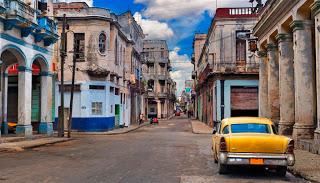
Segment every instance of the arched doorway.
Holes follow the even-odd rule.
[[[26,58],[22,51],[17,47],[13,45],[8,45],[3,48],[3,51],[0,52],[1,64],[1,77],[0,81],[1,103],[1,130],[2,134],[8,134],[9,130],[14,133],[19,117],[18,105],[19,95],[19,87],[18,66],[19,65],[25,68],[26,62]]]
[[[52,123],[51,109],[52,105],[52,79],[51,75],[49,71],[49,67],[48,63],[45,58],[41,55],[36,55],[32,62],[32,81],[31,114],[31,120],[34,132],[35,130],[42,134],[52,135],[53,132]]]

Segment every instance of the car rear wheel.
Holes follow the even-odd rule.
[[[281,167],[277,167],[276,171],[277,175],[281,176],[282,177],[286,176],[287,168],[286,166],[279,166]]]
[[[228,172],[228,166],[220,163],[219,161],[218,163],[218,173],[221,174],[227,174]]]

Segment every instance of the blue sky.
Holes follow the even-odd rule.
[[[143,29],[148,39],[162,39],[167,40],[170,51],[170,59],[173,66],[173,70],[171,73],[171,77],[177,82],[177,94],[180,95],[184,87],[184,81],[191,78],[191,73],[193,69],[193,66],[190,62],[190,58],[193,52],[192,48],[193,38],[195,33],[207,33],[208,28],[214,15],[217,3],[218,7],[236,7],[251,6],[248,0],[58,0],[67,2],[78,1],[84,1],[93,6],[106,8],[117,14],[119,14],[130,10]]]

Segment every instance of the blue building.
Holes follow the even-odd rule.
[[[0,83],[0,121],[2,134],[6,134],[10,131],[22,136],[31,136],[35,130],[40,133],[51,135],[53,132],[52,124],[53,120],[52,115],[52,92],[53,72],[52,67],[53,45],[58,39],[56,23],[52,20],[53,10],[52,1],[49,0],[44,3],[34,0],[22,1],[24,0],[0,0],[0,52],[1,58],[0,62],[1,68]],[[8,123],[12,126],[17,125],[15,129],[8,128]]]

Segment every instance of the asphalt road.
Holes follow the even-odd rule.
[[[290,174],[283,178],[277,177],[275,173],[258,169],[237,168],[227,175],[219,175],[210,153],[210,135],[198,135],[192,134],[190,124],[184,116],[167,121],[160,121],[160,126],[145,127],[133,132],[127,134],[112,136],[79,136],[76,140],[64,143],[37,148],[17,153],[4,153],[0,154],[0,182],[33,182],[66,182],[71,183],[88,182],[93,183],[97,182],[116,183],[196,183],[228,182],[232,183],[281,182],[307,182],[300,178],[297,178]]]

